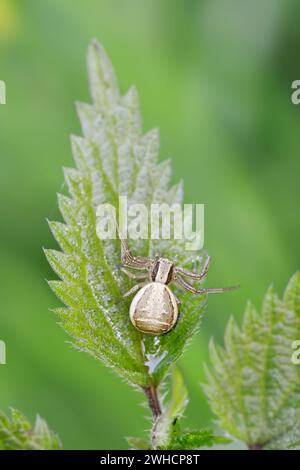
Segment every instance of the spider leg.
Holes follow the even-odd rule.
[[[221,293],[239,288],[241,286],[237,285],[223,288],[209,288],[197,289],[189,283],[177,275],[175,279],[175,283],[176,282],[190,292],[194,294],[204,294]]]
[[[173,294],[175,298],[176,302],[179,308],[181,306],[181,302],[179,298],[174,294],[174,291]]]
[[[141,282],[143,283],[139,283],[135,285],[128,291],[123,295],[123,298],[125,298],[133,294],[149,282]]]
[[[116,221],[115,221],[119,237],[121,244],[121,260],[123,265],[127,267],[130,267],[136,269],[149,269],[154,261],[151,258],[132,255],[127,240],[121,232],[118,225]]]
[[[150,267],[151,263],[151,262],[150,258],[143,257],[137,256],[132,255],[131,251],[130,250],[126,239],[124,238],[120,238],[121,244],[121,257],[122,263],[124,266],[131,267],[137,269],[146,269]]]
[[[148,274],[144,272],[133,273],[125,268],[123,267],[122,267],[119,269],[131,279],[144,279],[146,278]]]
[[[206,275],[208,271],[210,265],[211,257],[208,255],[207,254],[205,263],[201,273],[196,273],[192,271],[188,270],[184,268],[178,267],[175,268],[176,273],[178,273],[182,275],[191,278],[189,279],[199,280],[203,279]]]

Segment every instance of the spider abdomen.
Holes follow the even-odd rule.
[[[145,333],[149,333],[157,335],[166,333],[172,329],[176,322],[178,317],[178,308],[175,296],[167,285],[157,282],[151,282],[140,289],[133,299],[130,308],[130,318],[134,326],[139,330]]]

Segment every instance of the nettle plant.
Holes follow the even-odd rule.
[[[175,287],[174,291],[181,299],[180,316],[176,326],[168,334],[156,336],[142,333],[131,324],[128,314],[131,300],[122,296],[132,287],[132,281],[120,271],[121,255],[120,240],[99,240],[96,231],[96,207],[102,203],[109,203],[117,207],[120,196],[127,196],[128,204],[138,202],[149,206],[153,203],[183,203],[183,187],[181,182],[175,186],[170,187],[171,167],[169,161],[158,162],[159,152],[159,135],[156,129],[143,135],[137,91],[132,87],[123,97],[120,93],[113,68],[104,50],[97,41],[92,41],[88,53],[88,65],[92,104],[78,103],[77,108],[84,137],[72,136],[72,146],[76,169],[65,169],[65,178],[71,197],[58,195],[59,207],[65,222],[50,222],[50,227],[62,251],[46,250],[47,259],[61,280],[50,282],[50,286],[67,307],[55,309],[61,324],[79,350],[87,352],[113,369],[128,382],[146,395],[154,419],[148,441],[130,437],[129,443],[134,448],[175,449],[192,449],[227,441],[227,437],[215,436],[210,430],[182,430],[181,419],[188,401],[188,396],[179,371],[174,365],[197,330],[206,304],[206,295],[194,296]],[[300,412],[298,408],[300,377],[300,368],[293,365],[290,360],[291,341],[300,337],[300,281],[297,273],[289,283],[281,302],[270,289],[266,296],[261,317],[249,304],[241,330],[232,319],[226,328],[224,349],[210,343],[212,366],[207,370],[208,384],[204,387],[222,429],[251,448],[278,448],[296,445],[300,430]],[[159,252],[183,265],[188,257],[184,250],[185,240],[138,240],[131,244],[131,249],[140,256],[152,258]],[[162,400],[162,391],[171,382],[171,392]],[[198,271],[204,268],[205,260],[200,253]]]
[[[196,296],[175,286],[173,291],[181,300],[180,315],[176,326],[166,334],[158,336],[142,333],[134,327],[129,318],[130,298],[123,298],[123,294],[133,286],[133,282],[121,270],[121,240],[100,240],[96,232],[96,207],[102,203],[109,203],[117,207],[119,196],[126,195],[129,203],[183,203],[183,183],[170,187],[171,168],[169,160],[158,164],[159,140],[157,129],[143,135],[137,92],[132,87],[124,97],[120,94],[113,68],[101,45],[93,41],[88,50],[88,67],[93,104],[77,104],[83,137],[72,137],[72,147],[76,169],[65,169],[65,178],[70,196],[58,195],[58,203],[64,222],[48,222],[61,250],[45,250],[48,261],[61,280],[50,281],[50,286],[66,306],[55,310],[61,325],[71,337],[75,348],[88,353],[112,369],[130,384],[145,394],[153,418],[149,438],[128,438],[132,449],[194,449],[211,447],[216,448],[233,440],[231,446],[253,449],[285,449],[297,447],[300,443],[300,367],[291,363],[292,343],[300,338],[300,276],[298,272],[291,278],[281,300],[270,288],[267,292],[260,315],[249,303],[241,328],[231,318],[226,329],[223,347],[210,342],[211,365],[207,367],[207,383],[204,388],[218,422],[217,435],[211,430],[190,430],[182,428],[182,420],[188,401],[188,393],[179,370],[175,364],[198,329],[206,304],[206,294]],[[13,410],[11,418],[0,414],[0,449],[60,449],[59,439],[48,428],[45,422],[39,418],[33,428],[22,414]],[[153,258],[158,251],[171,260],[177,257],[176,264],[191,269],[193,265],[184,250],[185,240],[139,240],[129,243],[135,255]],[[197,258],[197,273],[202,271],[206,263],[201,252]]]
[[[26,417],[18,410],[11,408],[10,416],[5,415],[4,413],[0,412],[0,450],[57,450],[61,449],[61,443],[57,435],[51,431],[45,421],[38,415],[37,416],[33,427]]]
[[[77,169],[65,169],[65,180],[71,197],[58,195],[59,207],[65,222],[50,222],[50,227],[62,251],[46,250],[47,259],[61,280],[50,282],[51,288],[67,307],[55,310],[65,331],[72,337],[75,347],[90,354],[111,368],[133,386],[144,392],[153,415],[153,428],[148,446],[165,449],[174,444],[173,423],[182,412],[187,400],[179,395],[173,398],[174,402],[163,408],[159,395],[159,390],[168,373],[198,328],[205,304],[205,296],[195,298],[188,292],[180,294],[181,303],[180,318],[175,328],[166,335],[156,336],[142,333],[133,326],[129,317],[130,298],[123,298],[123,294],[132,287],[132,282],[121,270],[121,239],[100,240],[96,231],[96,210],[99,204],[110,204],[117,208],[120,196],[127,196],[128,205],[135,203],[143,204],[147,207],[154,203],[181,204],[183,199],[183,184],[170,187],[171,169],[170,161],[158,162],[159,150],[159,135],[156,128],[143,135],[137,91],[133,87],[123,97],[120,93],[113,68],[101,45],[93,41],[88,50],[88,65],[90,85],[93,104],[77,103],[77,109],[84,137],[72,136],[72,149]],[[154,258],[158,251],[184,265],[187,256],[185,249],[185,240],[153,240],[136,240],[130,247],[139,256]],[[187,435],[178,435],[178,439],[185,440],[194,446],[213,442],[212,433],[200,431]],[[203,264],[201,255],[198,264]],[[179,432],[176,424],[176,437]]]

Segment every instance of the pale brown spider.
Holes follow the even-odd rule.
[[[145,333],[162,334],[169,332],[176,323],[178,316],[178,306],[180,302],[168,286],[172,281],[187,290],[193,294],[204,294],[221,293],[238,288],[240,286],[234,286],[222,288],[196,288],[187,280],[200,281],[204,279],[208,271],[211,258],[207,255],[202,271],[198,273],[189,270],[175,265],[174,262],[166,258],[158,257],[153,259],[148,257],[134,256],[130,250],[127,241],[119,231],[119,236],[121,243],[121,259],[123,266],[121,269],[126,275],[132,279],[144,280],[131,288],[123,297],[127,297],[137,292],[131,303],[130,310],[130,317],[133,324],[137,329]],[[125,268],[130,268],[145,272],[133,273]]]

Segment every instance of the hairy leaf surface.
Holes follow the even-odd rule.
[[[159,132],[155,129],[143,134],[137,91],[133,86],[125,95],[121,95],[113,68],[103,48],[97,41],[92,41],[88,53],[88,68],[93,104],[77,103],[77,109],[81,124],[83,136],[72,136],[71,143],[76,168],[65,169],[64,174],[70,196],[58,195],[58,204],[65,223],[49,221],[50,227],[62,251],[45,250],[49,263],[61,280],[50,282],[50,286],[66,307],[55,310],[63,328],[72,338],[75,346],[102,361],[134,385],[146,387],[151,383],[160,383],[170,365],[178,359],[188,341],[197,329],[205,301],[204,297],[193,297],[189,294],[180,295],[182,303],[179,321],[175,329],[165,336],[157,337],[141,334],[131,324],[128,313],[131,299],[122,300],[122,296],[133,284],[120,270],[120,240],[99,240],[96,231],[96,210],[99,204],[108,203],[118,208],[119,196],[126,196],[129,203],[142,203],[149,207],[153,203],[182,204],[183,196],[182,182],[174,186],[170,186],[171,170],[169,161],[159,162]],[[138,255],[152,256],[157,252],[172,258],[176,255],[179,263],[185,259],[184,242],[176,240],[159,241],[139,240],[130,243],[132,251]]]
[[[260,316],[250,303],[247,307],[241,329],[232,318],[228,323],[224,339],[224,347],[215,344],[212,339],[210,346],[211,367],[207,371],[208,384],[204,386],[213,410],[217,416],[221,427],[240,440],[246,443],[250,448],[283,449],[299,445],[300,438],[300,366],[292,363],[292,343],[300,337],[300,276],[297,272],[289,282],[281,300],[271,288],[266,292]]]
[[[58,436],[49,429],[47,424],[41,417],[37,416],[33,427],[24,415],[20,412],[14,409],[11,409],[11,416],[8,416],[1,412],[0,415],[0,450],[57,450],[61,448],[61,444]]]

